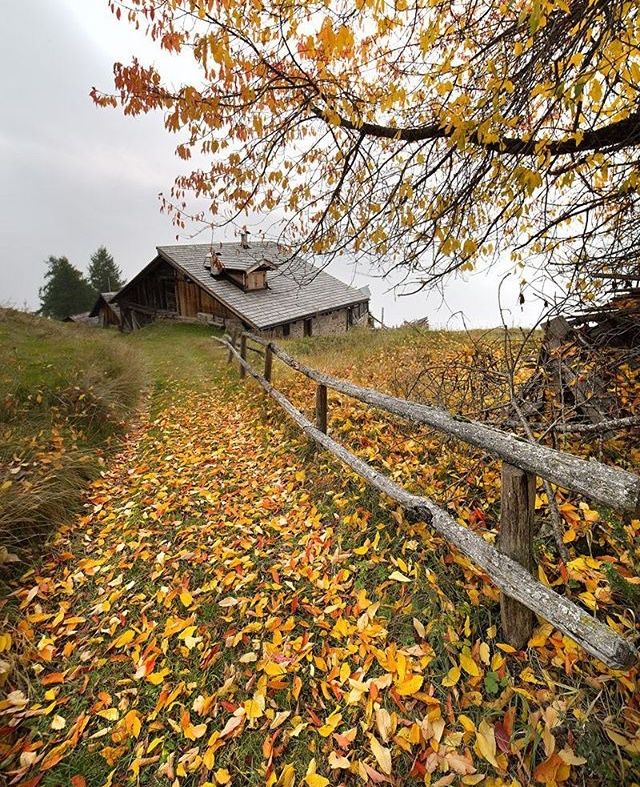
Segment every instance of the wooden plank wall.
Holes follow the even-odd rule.
[[[229,319],[234,317],[233,313],[222,304],[210,295],[192,281],[187,281],[183,275],[177,274],[176,284],[177,310],[179,315],[185,317],[197,317],[198,313],[202,313],[211,314],[217,317]]]
[[[234,314],[221,303],[182,273],[176,270],[163,260],[159,260],[155,265],[150,267],[146,274],[131,286],[126,295],[126,301],[121,304],[126,308],[139,306],[147,310],[173,313],[181,317],[196,318],[200,312],[227,319],[234,319]]]

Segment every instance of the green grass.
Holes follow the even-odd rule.
[[[79,510],[82,492],[89,480],[97,475],[104,463],[105,453],[117,443],[138,400],[144,381],[144,369],[138,352],[117,333],[84,326],[56,322],[11,310],[0,310],[0,544],[23,559],[34,543],[42,543],[42,537]]]
[[[170,392],[175,385],[182,384],[197,387],[206,385],[213,375],[218,373],[218,366],[220,359],[225,357],[225,349],[211,338],[222,333],[203,325],[183,323],[157,322],[131,334],[125,338],[132,348],[145,356],[149,369],[149,375],[153,380],[157,390],[165,390]]]

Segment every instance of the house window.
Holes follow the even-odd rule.
[[[303,336],[308,337],[312,336],[312,320],[310,319],[305,319],[304,321]]]
[[[290,324],[284,324],[282,327],[282,333],[283,337],[289,337],[290,335]]]

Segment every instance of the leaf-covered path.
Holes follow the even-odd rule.
[[[20,580],[14,647],[21,649],[26,688],[13,692],[2,706],[19,731],[5,757],[6,772],[16,783],[49,785],[184,784],[364,784],[369,783],[508,784],[565,781],[585,760],[577,754],[571,733],[558,734],[570,700],[554,696],[541,671],[512,681],[520,656],[498,641],[490,610],[453,602],[455,582],[462,580],[491,597],[495,591],[428,533],[408,532],[398,512],[383,509],[352,477],[339,475],[326,457],[316,455],[252,385],[243,386],[205,344],[176,380],[176,356],[153,351],[159,377],[146,414],[109,470],[91,489],[86,514],[54,537],[50,558]]]

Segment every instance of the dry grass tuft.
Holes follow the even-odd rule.
[[[59,323],[11,310],[0,309],[0,564],[14,561],[16,554],[22,561],[51,534],[57,525],[65,521],[79,509],[86,483],[98,474],[106,451],[117,443],[138,400],[143,382],[143,372],[139,354],[116,333],[77,325]]]

